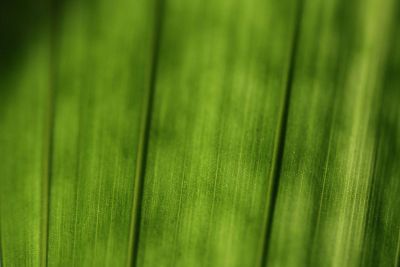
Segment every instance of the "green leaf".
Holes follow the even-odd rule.
[[[128,264],[131,253],[131,225],[138,154],[138,146],[140,141],[143,105],[146,101],[151,66],[153,7],[152,1],[131,1],[121,0],[116,3],[109,1],[88,1],[71,4],[58,12],[55,23],[54,50],[54,130],[52,146],[49,219],[48,264],[52,266],[122,266]]]
[[[291,99],[278,196],[274,214],[272,232],[269,242],[267,266],[395,266],[397,261],[396,248],[399,234],[398,213],[399,171],[392,163],[398,161],[398,148],[397,142],[399,110],[392,101],[387,107],[387,91],[384,74],[386,58],[394,56],[387,53],[393,35],[395,1],[348,1],[335,0],[331,1],[306,1],[302,18]],[[373,233],[379,229],[383,232],[379,245],[374,245]],[[391,84],[390,94],[398,102],[399,92],[394,90],[395,85]],[[394,152],[389,159],[386,142],[392,143]],[[387,199],[382,199],[381,193],[387,194]],[[381,123],[390,124],[381,129]],[[363,250],[370,247],[368,253]]]
[[[18,49],[19,44],[13,41],[23,39],[21,32],[15,32],[13,36],[2,36],[1,40],[0,97],[0,236],[1,240],[0,265],[5,266],[42,266],[45,260],[47,233],[47,193],[48,161],[50,126],[50,89],[49,85],[50,47],[50,28],[45,26],[35,33],[35,39],[29,33],[25,34],[31,37],[29,48],[11,62],[7,60],[8,55],[7,46],[15,45],[14,49]],[[9,11],[9,16],[16,16],[19,20],[20,25],[34,24],[37,17],[44,17],[49,15],[49,6],[47,1],[37,1],[36,5],[32,6],[29,16],[19,16],[18,9]],[[1,20],[1,28],[5,27]],[[17,29],[18,25],[12,25]]]
[[[296,6],[289,1],[206,1],[186,1],[172,0],[165,3],[156,80],[154,106],[152,113],[148,156],[143,195],[138,261],[139,266],[254,266],[262,259],[264,235],[273,171],[280,121],[284,107],[287,76],[291,55]]]
[[[398,266],[400,262],[400,51],[400,4],[395,0],[136,0],[120,0],[48,1],[15,0],[2,6],[0,13],[0,266],[307,266]]]

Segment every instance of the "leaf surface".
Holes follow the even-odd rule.
[[[302,18],[290,103],[282,166],[271,235],[269,240],[267,266],[396,266],[396,246],[399,230],[396,204],[399,185],[398,167],[394,167],[388,157],[387,142],[393,142],[393,151],[399,150],[392,134],[398,133],[398,109],[387,98],[388,89],[392,97],[398,96],[393,84],[385,83],[386,59],[393,57],[388,52],[392,38],[395,14],[395,1],[348,1],[335,0],[331,1],[305,1]],[[377,229],[381,229],[385,240],[375,245],[372,235]],[[382,247],[385,241],[390,248]],[[398,154],[393,153],[394,163]],[[389,232],[396,237],[388,238]],[[369,253],[363,250],[369,246]],[[382,127],[381,123],[388,124]]]
[[[48,162],[50,123],[50,75],[49,71],[50,61],[50,28],[45,26],[33,34],[29,32],[25,33],[18,31],[26,25],[38,23],[37,17],[48,17],[50,11],[49,2],[40,0],[28,10],[22,6],[20,0],[3,5],[11,8],[1,12],[2,20],[0,24],[1,29],[9,30],[10,36],[1,36],[0,47],[1,51],[0,84],[0,236],[1,240],[0,251],[0,265],[9,266],[38,266],[45,261],[47,232],[47,196]],[[12,60],[10,55],[21,46],[18,41],[30,38],[29,50],[18,52],[22,54]],[[15,25],[6,25],[6,18],[14,18]],[[12,29],[4,29],[8,27],[15,27]]]
[[[50,186],[50,206],[48,262],[50,266],[124,266],[128,263],[131,252],[131,241],[132,208],[141,130],[142,113],[148,90],[152,48],[151,41],[152,37],[153,1],[119,1],[85,1],[72,4],[65,8],[57,10],[55,37],[54,77],[55,81],[53,150]]]
[[[256,266],[262,258],[265,228],[281,114],[284,107],[285,93],[291,54],[296,8],[292,1],[209,1],[189,1],[171,0],[165,2],[158,59],[147,164],[144,185],[138,255],[138,266]]]

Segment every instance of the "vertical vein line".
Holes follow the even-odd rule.
[[[56,0],[48,0],[49,23],[50,25],[48,29],[49,39],[49,66],[47,110],[46,119],[46,128],[44,133],[45,137],[44,146],[45,146],[44,153],[44,162],[43,167],[44,169],[42,185],[42,202],[41,243],[41,253],[40,266],[48,266],[49,228],[49,222],[50,218],[49,214],[50,210],[50,188],[52,171],[53,147],[54,114],[55,91],[54,88],[55,66],[55,51],[56,25],[55,21],[56,15]]]
[[[137,261],[139,240],[141,216],[142,214],[142,205],[143,186],[146,168],[151,123],[155,90],[156,83],[157,69],[159,58],[159,52],[162,28],[162,24],[164,12],[164,0],[155,0],[154,9],[154,20],[150,66],[149,83],[142,114],[140,137],[138,147],[138,155],[136,163],[136,169],[134,181],[134,190],[132,211],[130,232],[128,266],[137,266]]]
[[[289,60],[288,76],[287,77],[282,103],[275,140],[273,156],[273,165],[270,173],[269,186],[267,197],[267,210],[265,214],[262,245],[262,253],[260,261],[260,266],[264,267],[266,265],[268,257],[270,241],[272,230],[272,225],[274,216],[279,185],[279,179],[281,175],[282,169],[283,156],[286,133],[289,107],[296,62],[297,51],[301,20],[303,9],[304,0],[298,0],[295,14],[293,36]]]

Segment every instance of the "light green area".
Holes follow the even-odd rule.
[[[395,1],[389,0],[347,1],[337,0],[321,1],[305,1],[302,18],[289,113],[281,176],[268,257],[266,266],[396,266],[399,231],[399,174],[398,155],[399,99],[399,85],[385,84],[386,59],[394,56],[388,52],[393,38]],[[385,86],[391,87],[386,91]],[[390,96],[385,95],[390,91]]]
[[[152,2],[147,0],[131,1],[126,0],[77,2],[65,6],[60,13],[56,14],[54,44],[54,130],[52,146],[52,164],[50,184],[49,237],[48,266],[127,266],[131,253],[131,227],[132,207],[137,155],[143,106],[146,100],[152,52],[153,8]]]
[[[290,59],[296,7],[291,1],[194,0],[190,1],[170,0],[165,3],[156,79],[155,96],[142,206],[142,216],[139,246],[138,266],[256,266],[261,258],[263,248],[265,221],[277,135]]]

